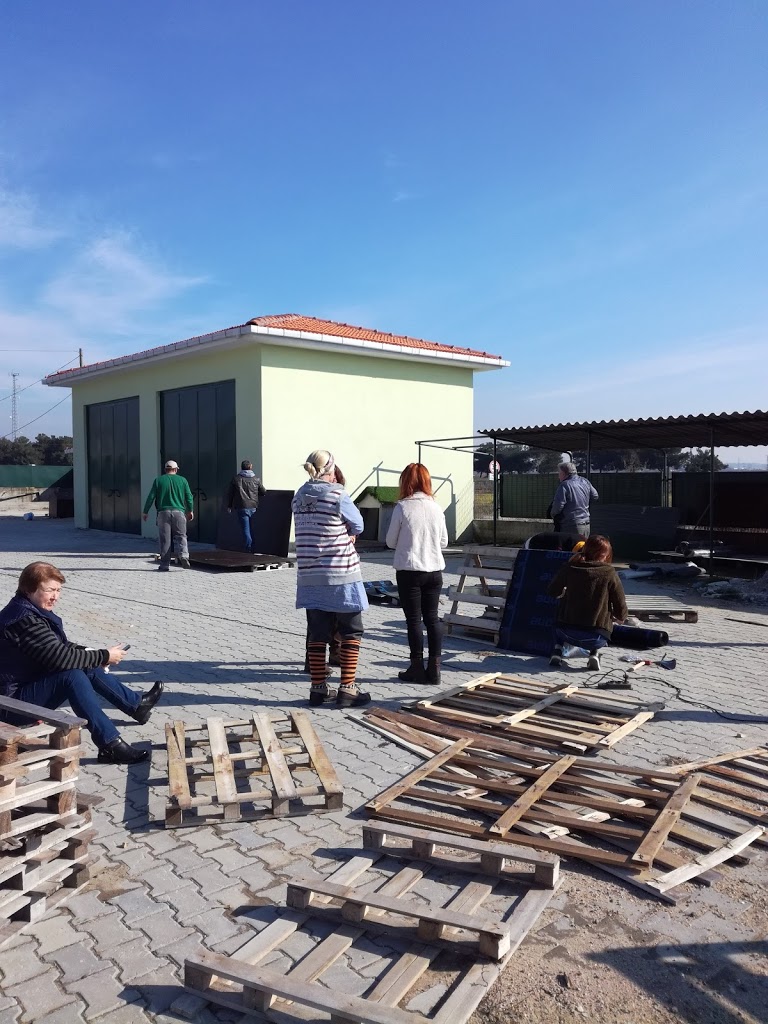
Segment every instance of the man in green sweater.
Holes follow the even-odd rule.
[[[178,464],[172,460],[167,460],[164,474],[155,478],[144,506],[143,519],[147,520],[149,511],[154,503],[157,509],[157,522],[160,544],[160,563],[158,571],[169,571],[173,543],[177,543],[180,563],[183,568],[189,568],[186,523],[194,518],[192,493],[187,479],[178,474]]]

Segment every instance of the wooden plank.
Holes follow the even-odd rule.
[[[216,791],[216,799],[223,804],[237,801],[237,791],[233,777],[226,734],[222,720],[218,718],[211,717],[206,719]]]
[[[744,834],[729,841],[718,849],[696,858],[692,863],[674,870],[653,880],[649,883],[652,887],[660,892],[664,892],[729,859],[746,848],[756,840],[765,834],[765,830],[759,825]]]
[[[86,721],[73,715],[28,703],[11,697],[0,696],[0,709],[12,712],[33,719],[35,724],[39,721],[54,726],[67,729],[77,728],[87,725]],[[26,727],[22,725],[14,727],[24,732]]]
[[[363,1021],[367,1024],[432,1024],[427,1017],[415,1012],[403,1011],[306,982],[296,981],[275,971],[250,965],[219,954],[204,952],[185,960],[185,985],[195,991],[201,991],[197,986],[189,984],[190,973],[199,975],[214,975],[230,980],[267,995],[289,1000],[352,1021]],[[206,991],[206,996],[215,1000],[215,993]]]
[[[294,711],[291,717],[309,755],[310,759],[332,808],[340,808],[343,804],[343,786],[314,729],[306,712],[300,711]]]
[[[506,603],[506,597],[498,597],[490,595],[486,595],[457,590],[457,587],[449,587],[447,595],[449,599],[453,598],[459,603],[465,603],[481,605],[487,607],[503,608]]]
[[[694,795],[699,783],[699,775],[690,775],[672,795],[648,831],[632,856],[633,860],[650,866],[661,848],[664,844],[674,826],[679,820],[685,807]]]
[[[461,568],[461,575],[465,577],[511,581],[514,574],[514,569],[505,569],[481,566],[473,567],[465,566]]]
[[[471,544],[463,546],[462,551],[466,554],[472,554],[489,557],[495,559],[508,559],[514,561],[522,547],[518,546],[501,546],[482,544]]]
[[[185,727],[183,721],[176,721],[165,725],[166,742],[168,758],[169,790],[170,799],[181,807],[189,806],[190,794],[189,782],[185,762]]]
[[[446,763],[457,753],[461,752],[469,743],[469,739],[463,738],[457,740],[442,752],[436,755],[423,765],[418,767],[398,782],[394,784],[366,805],[375,810],[388,804],[399,797],[414,784],[430,775],[432,771]]]
[[[490,827],[489,831],[495,834],[504,835],[517,823],[524,813],[532,807],[546,792],[574,763],[575,757],[565,757],[551,766],[528,788],[527,792],[522,795]]]
[[[417,945],[406,951],[383,975],[366,998],[370,1001],[392,1007],[396,1006],[407,994],[441,952],[438,947],[431,948],[423,945]]]
[[[449,625],[460,625],[490,633],[496,635],[499,631],[501,622],[501,618],[493,619],[483,616],[474,617],[448,613],[443,616],[442,621]]]
[[[312,893],[338,898],[353,907],[370,907],[403,916],[415,917],[420,922],[424,921],[480,933],[480,952],[497,960],[503,957],[507,948],[508,931],[502,921],[483,915],[475,915],[456,912],[440,907],[419,905],[375,892],[360,892],[354,888],[325,881],[294,878],[288,884],[288,904],[302,910],[311,903]],[[308,897],[310,901],[302,906],[293,901],[299,896]]]
[[[253,717],[254,725],[258,732],[265,758],[269,766],[272,782],[278,801],[283,802],[297,799],[296,786],[287,763],[283,754],[280,742],[276,734],[269,716],[263,713],[256,713]]]
[[[655,713],[651,711],[644,711],[637,714],[625,724],[614,730],[610,734],[599,741],[598,746],[612,747],[621,739],[633,731],[638,727],[653,718]]]

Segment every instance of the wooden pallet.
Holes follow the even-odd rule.
[[[490,673],[428,699],[403,704],[418,714],[457,724],[465,723],[475,729],[486,729],[522,742],[553,749],[563,749],[582,753],[592,749],[610,748],[634,729],[653,718],[653,711],[639,710],[636,701],[621,696],[574,685],[555,684],[498,673]]]
[[[683,882],[700,877],[728,859],[743,864],[748,858],[741,852],[766,836],[760,825],[738,830],[725,826],[699,797],[700,776],[697,772],[682,779],[677,773],[614,765],[598,765],[586,758],[552,756],[467,730],[429,722],[430,729],[444,731],[450,744],[366,805],[368,813],[386,820],[489,840],[504,838],[514,829],[514,842],[559,855],[571,855],[598,865],[646,891],[664,896]],[[419,716],[406,716],[406,724],[419,731]]]
[[[463,548],[465,560],[460,572],[458,585],[449,587],[448,596],[452,601],[450,612],[444,614],[442,620],[446,634],[497,644],[506,597],[513,574],[514,561],[517,554],[517,548],[504,548],[487,545],[468,545]],[[480,615],[468,614],[479,606],[484,609]],[[458,611],[462,603],[472,606],[463,612]]]
[[[165,828],[209,822],[250,820],[338,809],[343,806],[343,787],[305,711],[291,711],[288,717],[273,717],[265,713],[255,713],[250,719],[229,721],[219,718],[208,718],[205,725],[189,727],[182,721],[165,724],[168,759],[169,795],[165,816]]]
[[[654,595],[644,595],[626,594],[628,614],[636,617],[644,621],[678,621],[695,624],[698,620],[698,610],[675,599]]]
[[[370,856],[351,856],[325,880],[312,881],[312,914],[289,909],[230,957],[205,952],[185,962],[185,986],[215,1004],[243,1012],[261,1011],[268,1020],[325,1020],[371,1024],[465,1024],[557,890],[553,861],[538,861],[548,871],[549,887],[539,887],[532,873],[522,885],[498,870],[499,862],[485,862],[490,871],[474,874],[479,860],[488,852],[485,844],[459,845],[459,853],[470,853],[472,877],[462,886],[453,880],[455,867],[445,874],[440,857],[433,863],[435,845],[457,849],[450,839],[370,825],[366,841],[377,847]],[[458,928],[479,933],[489,920],[488,906],[493,906],[492,918],[505,934],[501,959],[495,944],[488,961]],[[358,947],[366,953],[365,977],[345,967],[346,955],[352,959]],[[519,859],[520,850],[500,843],[500,860]],[[384,848],[391,838],[406,838],[407,848],[393,851]],[[418,993],[428,1006],[419,1011],[404,1008]],[[402,921],[415,916],[418,920],[416,942]],[[328,917],[345,917],[329,934]],[[385,941],[377,961],[371,961],[381,935]],[[260,965],[269,956],[269,967]],[[332,901],[341,902],[334,912]],[[338,978],[344,968],[344,983]]]
[[[684,777],[696,772],[699,778],[698,799],[713,809],[768,828],[768,747],[764,746],[727,753],[706,760],[673,766],[672,771]],[[668,782],[658,784],[669,786]]]

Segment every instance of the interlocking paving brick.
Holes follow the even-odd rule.
[[[55,950],[48,954],[45,959],[56,964],[61,972],[60,980],[63,985],[103,970],[106,965],[104,960],[93,953],[85,943],[81,942],[77,945],[72,945]]]
[[[19,945],[0,951],[0,973],[6,986],[31,979],[41,974],[47,970],[47,966],[39,958],[37,954],[37,943],[30,938]]]
[[[57,983],[58,972],[53,968],[49,968],[35,977],[33,985],[27,981],[6,987],[5,991],[7,995],[17,1000],[23,1010],[21,1021],[37,1022],[44,1015],[66,1005],[80,1005],[78,1000],[74,999],[70,994],[63,992]]]
[[[108,968],[65,985],[66,990],[84,1000],[86,1007],[83,1016],[90,1021],[139,998],[139,993],[126,988],[118,979],[116,969]]]
[[[295,573],[289,572],[243,575],[173,572],[165,579],[161,604],[152,556],[155,544],[144,539],[76,530],[64,520],[37,523],[40,552],[31,554],[22,524],[4,518],[0,543],[6,565],[20,569],[36,554],[66,562],[69,579],[60,603],[70,637],[94,646],[130,628],[132,651],[121,667],[121,679],[142,691],[163,675],[167,694],[145,727],[131,730],[131,740],[155,745],[150,773],[97,764],[89,738],[83,768],[84,789],[105,798],[93,811],[100,868],[88,890],[68,899],[66,907],[32,926],[31,937],[18,936],[0,951],[7,1004],[0,1002],[0,1024],[15,1024],[23,1008],[15,991],[36,974],[45,977],[40,990],[56,997],[41,1015],[70,1024],[92,1018],[87,992],[104,1007],[97,1024],[171,1024],[163,993],[181,997],[180,968],[184,953],[198,944],[232,954],[269,918],[265,901],[283,905],[286,879],[296,871],[327,874],[336,863],[317,853],[325,847],[360,846],[361,819],[347,815],[421,760],[361,726],[354,715],[341,715],[332,709],[312,712],[312,720],[346,788],[345,810],[303,817],[165,830],[149,823],[164,816],[164,723],[180,718],[189,723],[211,716],[248,717],[257,708],[303,707],[308,682],[302,671],[305,617],[294,608]],[[631,695],[639,700],[664,700],[668,710],[600,757],[624,763],[660,764],[664,759],[685,760],[765,742],[765,726],[730,722],[679,700],[665,682],[676,683],[686,697],[750,716],[768,711],[768,674],[763,671],[764,629],[724,621],[741,610],[703,601],[699,624],[669,624],[670,650],[679,660],[675,672],[638,674]],[[617,914],[651,945],[664,933],[683,937],[697,928],[735,944],[749,936],[749,905],[736,905],[717,889],[693,889],[686,902],[696,916],[684,916],[635,898],[596,869],[586,868],[583,875],[600,883],[602,913]],[[397,609],[373,607],[366,613],[359,679],[388,707],[438,691],[393,681],[407,651],[403,619]],[[576,661],[553,673],[544,660],[469,648],[449,637],[444,644],[444,689],[489,671],[510,671],[555,682],[583,681],[587,675]],[[61,988],[53,954],[77,947],[76,938],[99,970]],[[392,578],[391,554],[362,556],[365,579]],[[759,859],[747,868],[723,868],[723,876],[761,885]],[[362,985],[373,968],[374,947],[352,955]],[[226,1010],[205,1008],[198,1024],[221,1024],[241,1017]],[[16,577],[7,569],[0,573],[0,606],[14,593]],[[153,1011],[147,1011],[131,980],[158,991]],[[444,583],[456,583],[459,559],[449,557]],[[556,904],[560,914],[574,921],[565,892]],[[581,877],[566,870],[568,889],[578,894]],[[618,651],[604,654],[604,668],[620,667]],[[249,915],[229,915],[250,903],[252,893],[258,908]],[[79,959],[63,952],[64,969],[76,972]],[[639,593],[671,592],[653,585],[636,587]],[[745,611],[743,618],[764,617],[762,611]],[[124,716],[107,711],[123,728]]]

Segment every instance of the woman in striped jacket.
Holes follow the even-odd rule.
[[[98,749],[98,761],[129,764],[147,759],[149,752],[135,748],[122,740],[115,726],[102,710],[98,697],[102,697],[140,724],[146,723],[163,690],[163,683],[159,681],[144,695],[130,689],[105,672],[105,667],[119,664],[126,653],[123,646],[93,649],[74,644],[67,639],[61,618],[52,612],[66,578],[53,564],[39,561],[29,564],[21,573],[17,593],[0,613],[0,694],[53,710],[68,701],[77,715],[85,720]],[[1,708],[7,721],[13,721],[13,713]]]

